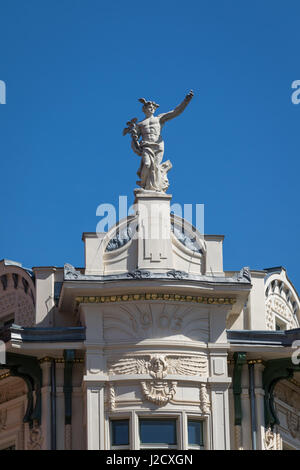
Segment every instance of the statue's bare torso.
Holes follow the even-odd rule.
[[[159,143],[162,141],[161,132],[162,127],[163,127],[160,120],[160,116],[152,116],[149,118],[147,118],[137,124],[142,141],[148,142]]]

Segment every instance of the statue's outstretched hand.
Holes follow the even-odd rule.
[[[193,98],[194,94],[192,90],[186,95],[185,100],[189,102],[192,98]]]

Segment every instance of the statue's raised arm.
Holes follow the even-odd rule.
[[[158,116],[162,125],[166,122],[176,117],[182,113],[189,103],[193,97],[194,95],[193,91],[191,90],[186,96],[182,102],[173,110],[170,111],[166,113],[164,113]]]

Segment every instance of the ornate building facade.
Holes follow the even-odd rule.
[[[77,269],[67,263],[64,267],[36,267],[29,270],[16,263],[5,260],[0,263],[0,338],[6,344],[6,362],[0,368],[0,449],[138,449],[150,448],[193,449],[300,449],[300,371],[295,346],[300,339],[300,303],[298,295],[282,267],[254,271],[244,268],[236,272],[226,272],[223,268],[223,235],[202,235],[184,220],[170,214],[170,195],[151,191],[135,190],[135,214],[119,222],[107,233],[84,233],[85,266]]]

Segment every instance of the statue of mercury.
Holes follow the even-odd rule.
[[[161,135],[162,128],[165,123],[181,114],[193,97],[193,91],[190,91],[183,100],[174,110],[155,116],[154,114],[159,105],[152,101],[148,101],[144,98],[138,99],[143,105],[143,111],[145,115],[145,119],[137,123],[137,118],[133,118],[131,121],[127,122],[127,126],[123,131],[123,135],[130,134],[132,138],[131,146],[134,152],[141,157],[141,163],[137,174],[141,180],[136,182],[142,189],[161,192],[165,192],[169,185],[167,173],[173,166],[169,160],[163,163],[162,162],[164,151],[164,142]]]

